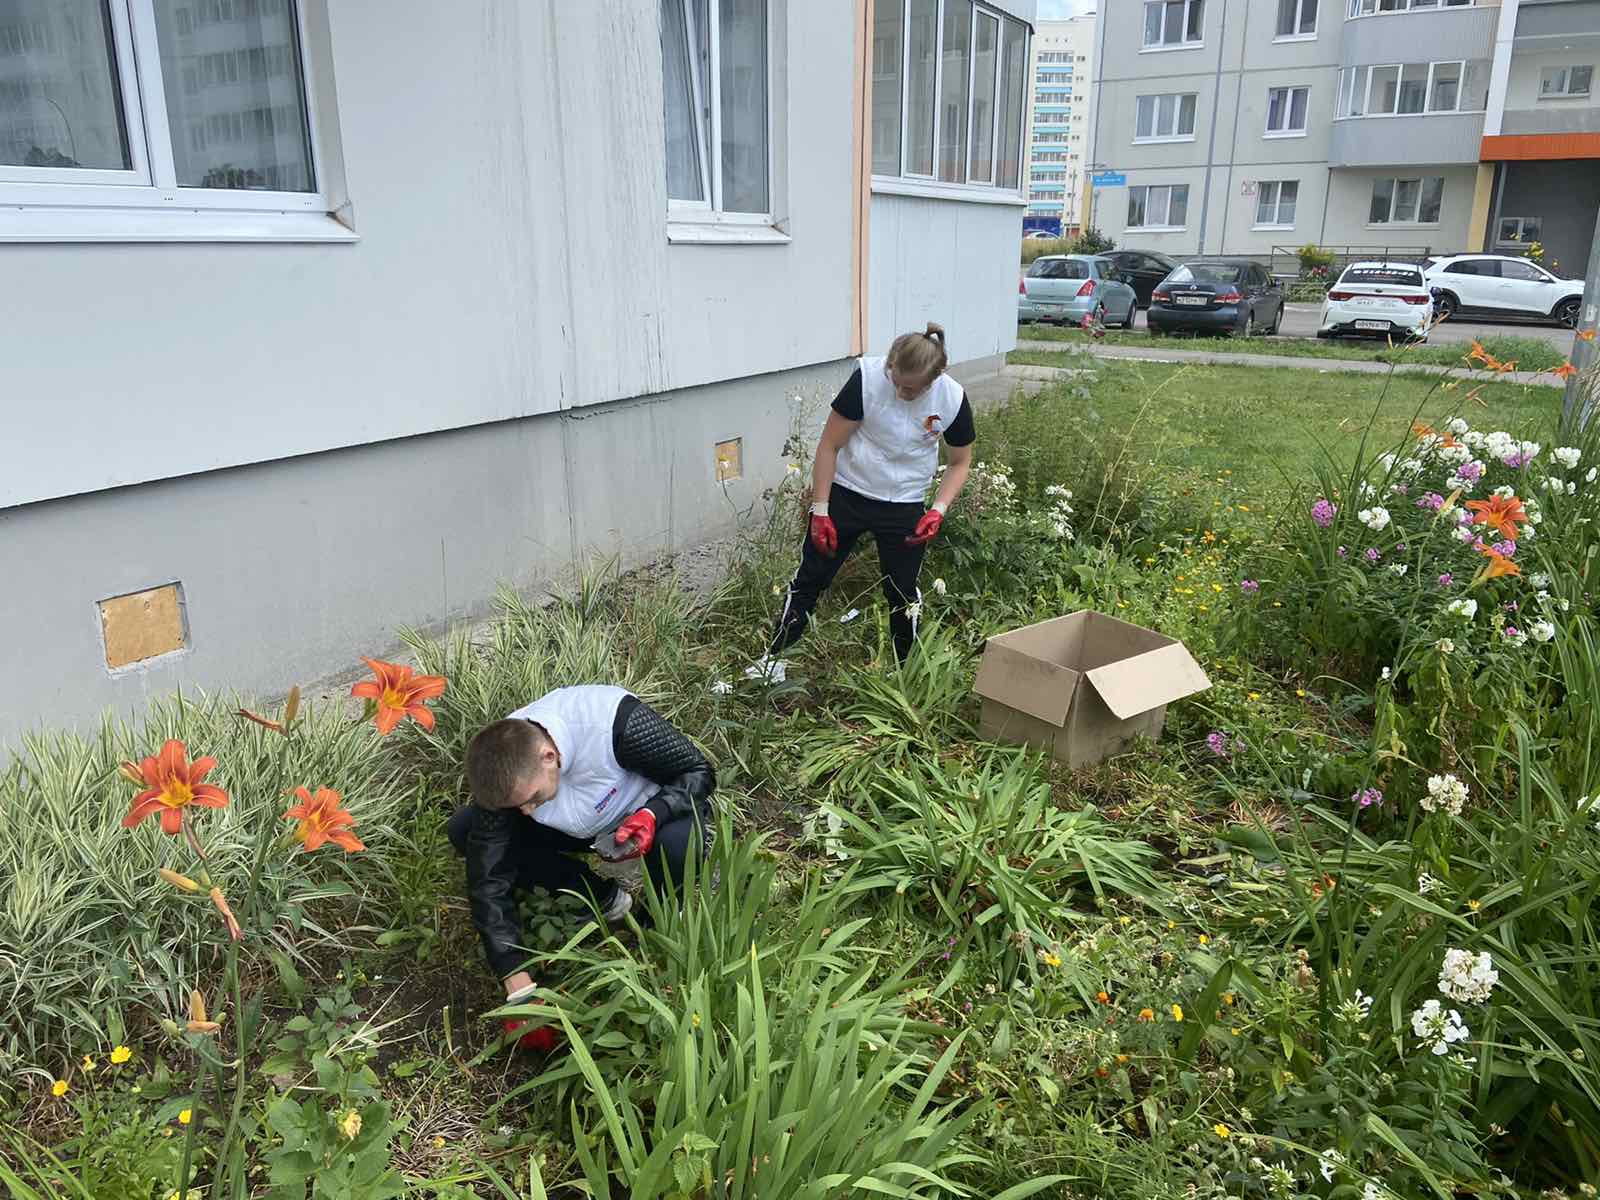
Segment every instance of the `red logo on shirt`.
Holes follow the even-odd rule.
[[[940,432],[941,426],[941,422],[940,417],[936,414],[930,414],[923,422],[925,431],[930,434],[936,434]]]

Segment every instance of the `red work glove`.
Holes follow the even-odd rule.
[[[819,552],[830,558],[837,554],[838,546],[837,528],[829,515],[813,515],[810,521],[810,541]]]
[[[914,533],[905,539],[905,544],[909,546],[918,546],[925,545],[933,540],[941,528],[944,514],[936,508],[926,511],[915,527]]]
[[[655,814],[649,808],[641,808],[623,820],[615,830],[614,837],[618,847],[631,842],[633,847],[630,853],[622,856],[624,860],[640,857],[649,852],[654,843],[657,821]]]
[[[555,1027],[547,1025],[535,1025],[526,1019],[506,1017],[501,1020],[503,1029],[507,1036],[521,1034],[515,1044],[518,1050],[529,1052],[550,1053],[559,1043],[560,1035]],[[543,1004],[543,1000],[535,1000],[534,1004]]]

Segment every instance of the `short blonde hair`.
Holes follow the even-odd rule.
[[[509,718],[487,725],[470,741],[466,755],[466,771],[472,801],[480,807],[493,810],[510,806],[515,788],[537,771],[544,748],[552,743],[543,729],[529,721]]]
[[[924,332],[902,334],[891,345],[887,359],[888,369],[913,379],[930,382],[945,371],[947,364],[944,328],[930,321]]]

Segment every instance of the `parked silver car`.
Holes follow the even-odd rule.
[[[1019,284],[1018,322],[1040,321],[1080,324],[1087,317],[1094,316],[1107,325],[1132,326],[1137,305],[1137,294],[1116,265],[1103,257],[1087,255],[1056,255],[1039,257],[1030,266]]]

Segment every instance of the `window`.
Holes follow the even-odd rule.
[[[1593,70],[1593,65],[1552,67],[1545,68],[1541,74],[1540,98],[1559,98],[1586,97],[1590,95]]]
[[[767,220],[770,209],[768,95],[767,0],[662,0],[662,47],[664,68],[668,204],[681,219],[731,217],[746,222]]]
[[[260,212],[327,211],[316,164],[311,109],[305,84],[299,6],[291,0],[236,0],[190,6],[174,0],[11,0],[1,5],[0,44],[0,192],[6,208],[41,210],[178,209],[191,216],[210,209],[254,209]],[[171,193],[185,193],[176,209]]]
[[[1143,45],[1145,49],[1198,46],[1202,43],[1204,0],[1146,0],[1144,8],[1144,28]]]
[[[1295,222],[1295,213],[1298,191],[1298,181],[1267,181],[1259,183],[1257,211],[1255,221],[1256,227],[1292,228]]]
[[[1019,189],[1021,176],[1023,119],[1029,74],[1026,25],[972,0],[877,0],[874,11],[873,112],[873,175],[916,178],[938,183]],[[1067,135],[1035,132],[1033,142],[1065,141]],[[1056,93],[1050,102],[1063,102],[1067,97]]]
[[[1529,218],[1510,217],[1500,219],[1497,228],[1497,244],[1504,245],[1533,243],[1540,240],[1542,225],[1542,218],[1535,217]]]
[[[1489,65],[1487,60],[1458,60],[1439,62],[1377,65],[1348,68],[1341,72],[1337,113],[1338,117],[1366,117],[1483,111],[1487,104]]]
[[[1519,260],[1501,261],[1498,265],[1501,278],[1542,284],[1551,282],[1552,278],[1534,264]]]
[[[1449,265],[1445,269],[1445,273],[1494,277],[1498,276],[1498,265],[1495,260],[1483,259],[1469,259],[1458,261]]]
[[[1440,219],[1444,181],[1442,177],[1419,178],[1380,178],[1374,180],[1369,215],[1369,224],[1437,224]]]
[[[1138,96],[1136,102],[1136,117],[1135,142],[1178,141],[1189,141],[1194,139],[1197,97],[1195,93]]]
[[[1272,137],[1305,135],[1306,130],[1309,87],[1285,87],[1269,89],[1268,115],[1265,136]]]
[[[1476,0],[1348,0],[1348,16],[1353,17],[1417,10],[1468,7],[1474,4]]]
[[[1188,185],[1171,185],[1129,187],[1129,204],[1127,228],[1132,229],[1176,230],[1184,227],[1186,220]]]
[[[1310,37],[1315,35],[1317,22],[1318,0],[1279,0],[1275,36],[1280,39]]]

